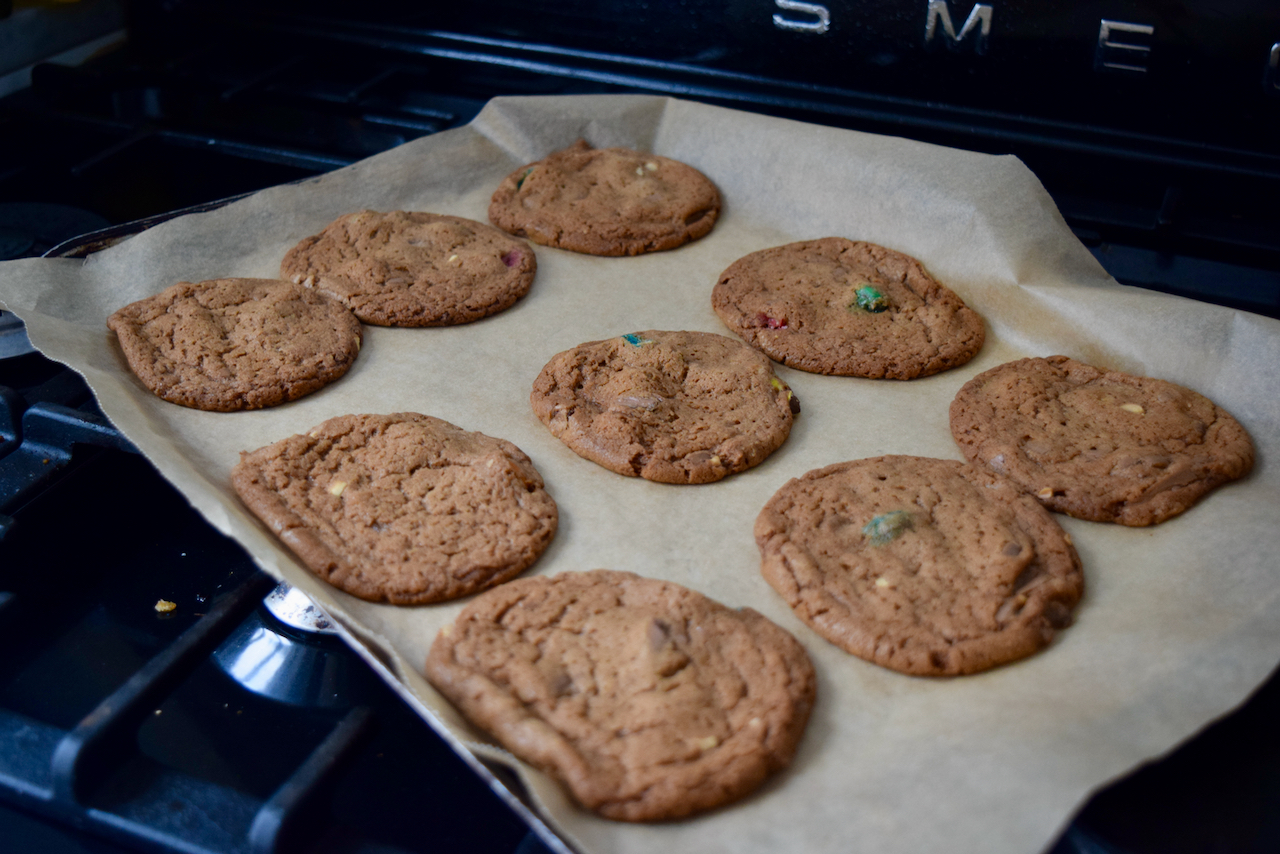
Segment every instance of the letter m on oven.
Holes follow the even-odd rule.
[[[974,4],[957,35],[946,0],[927,0],[927,17],[924,38],[926,48],[936,49],[942,41],[951,50],[961,50],[968,44],[974,52],[981,55],[987,52],[988,40],[994,8],[987,4]],[[940,31],[942,38],[938,38]]]

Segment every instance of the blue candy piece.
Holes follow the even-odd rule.
[[[913,529],[913,522],[911,514],[907,511],[899,510],[874,517],[861,531],[872,546],[879,546],[889,543],[906,531]]]

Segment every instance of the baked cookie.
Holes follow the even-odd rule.
[[[426,676],[463,714],[520,758],[553,776],[585,807],[613,820],[646,821],[678,818],[741,798],[791,761],[815,700],[815,673],[804,649],[786,632],[750,608],[734,610],[676,584],[608,570],[522,578],[479,596],[434,640],[426,664]]]
[[[710,233],[721,207],[720,193],[707,177],[690,166],[668,158],[623,148],[594,149],[581,139],[576,144],[514,171],[503,181],[493,195],[489,211],[489,220],[504,230],[537,243],[594,255],[621,256],[675,248]]]
[[[983,320],[953,292],[935,280],[915,258],[869,243],[831,237],[761,250],[739,259],[723,272],[712,292],[713,309],[731,330],[775,360],[791,367],[814,373],[872,378],[907,379],[928,376],[966,363],[981,349],[985,337]]]
[[[737,340],[710,333],[651,330],[584,344],[554,356],[536,379],[531,396],[532,410],[551,432],[577,454],[616,473],[666,483],[708,483],[759,464],[786,439],[799,406],[789,388],[775,376],[769,360]]]
[[[121,308],[108,318],[107,326],[114,331],[131,370],[147,388],[164,400],[198,409],[222,412],[257,409],[290,401],[317,390],[343,376],[357,357],[362,339],[361,325],[349,310],[335,300],[292,283],[267,279],[225,278],[194,283],[180,282],[155,295]]]
[[[514,445],[416,412],[385,415],[349,415],[331,419],[304,435],[296,435],[244,455],[232,471],[232,484],[243,502],[321,579],[364,600],[420,605],[457,598],[510,579],[532,564],[551,541],[558,524],[557,508],[528,457]]]
[[[373,325],[405,327],[448,326],[474,321],[506,309],[527,293],[536,272],[536,257],[528,244],[486,224],[455,216],[399,211],[386,213],[364,210],[338,218],[317,235],[306,238],[288,252],[281,265],[281,277],[322,291],[347,304],[360,320]]]
[[[1200,394],[1167,381],[1100,369],[1060,356],[1012,361],[976,376],[960,389],[950,407],[951,432],[967,459],[1007,475],[1052,510],[1083,519],[1137,526],[1154,525],[1182,512],[1217,486],[1250,473],[1255,455],[1249,434],[1232,416]]]
[[[762,574],[799,616],[824,638],[850,653],[893,670],[914,675],[956,675],[973,673],[1028,656],[1047,645],[1058,630],[1068,625],[1084,587],[1080,563],[1069,537],[1046,510],[1005,477],[954,461],[902,456],[888,456],[834,464],[791,480],[774,495],[757,518],[754,531],[762,556]]]

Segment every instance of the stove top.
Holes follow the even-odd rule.
[[[0,311],[0,627],[9,647],[0,669],[0,837],[30,852],[290,852],[542,851],[549,842],[516,797],[520,785],[500,768],[478,776],[356,655],[319,625],[280,609],[286,593],[255,569],[241,549],[208,526],[101,415],[80,378],[32,351],[17,319]],[[1088,126],[1057,135],[1044,121],[942,104],[905,89],[891,97],[780,77],[765,60],[742,68],[705,29],[667,44],[637,36],[616,51],[602,50],[592,28],[618,31],[614,19],[551,9],[535,44],[525,23],[477,22],[454,10],[435,19],[351,21],[324,4],[308,13],[253,13],[215,21],[198,2],[136,5],[127,48],[77,66],[37,64],[27,86],[0,101],[0,258],[35,257],[72,238],[81,256],[180,211],[330,170],[414,138],[464,124],[495,94],[667,93],[812,121],[1021,156],[1043,180],[1077,234],[1119,280],[1280,317],[1280,235],[1272,202],[1280,173],[1263,153],[1252,157],[1253,174],[1196,168],[1154,169],[1168,151],[1155,144],[1107,155]],[[1274,675],[1246,704],[1177,750],[1096,794],[1063,832],[1050,854],[1280,851],[1280,678]],[[741,20],[715,18],[688,6],[677,19],[741,31]],[[789,20],[818,21],[795,3],[772,10]]]
[[[543,850],[507,792],[494,792],[339,639],[321,613],[308,609],[256,569],[238,545],[215,532],[101,417],[79,378],[35,354],[0,360],[0,395],[13,410],[0,418],[4,437],[18,432],[21,440],[0,457],[0,508],[5,515],[0,550],[0,624],[8,651],[0,667],[0,799],[12,806],[6,839],[43,839],[81,830],[143,850],[220,852],[319,851],[419,852],[439,849],[503,852]],[[41,844],[14,850],[64,850]]]

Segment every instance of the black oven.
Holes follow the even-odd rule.
[[[1043,181],[1072,229],[1117,280],[1280,318],[1280,6],[1263,2],[1211,3],[868,0],[863,2],[543,0],[421,4],[84,0],[41,7],[0,1],[0,43],[24,45],[0,63],[0,258],[87,254],[176,213],[324,172],[418,137],[467,123],[490,97],[509,94],[656,93],[825,124],[1020,157]],[[102,417],[80,378],[32,351],[16,318],[0,312],[0,710],[0,849],[47,852],[532,852],[558,847],[519,800],[519,785],[500,770],[466,763],[329,631],[323,617],[261,575],[241,550],[207,526]],[[1280,851],[1280,680],[1273,677],[1242,707],[1174,752],[1095,794],[1054,844],[1053,854]]]

